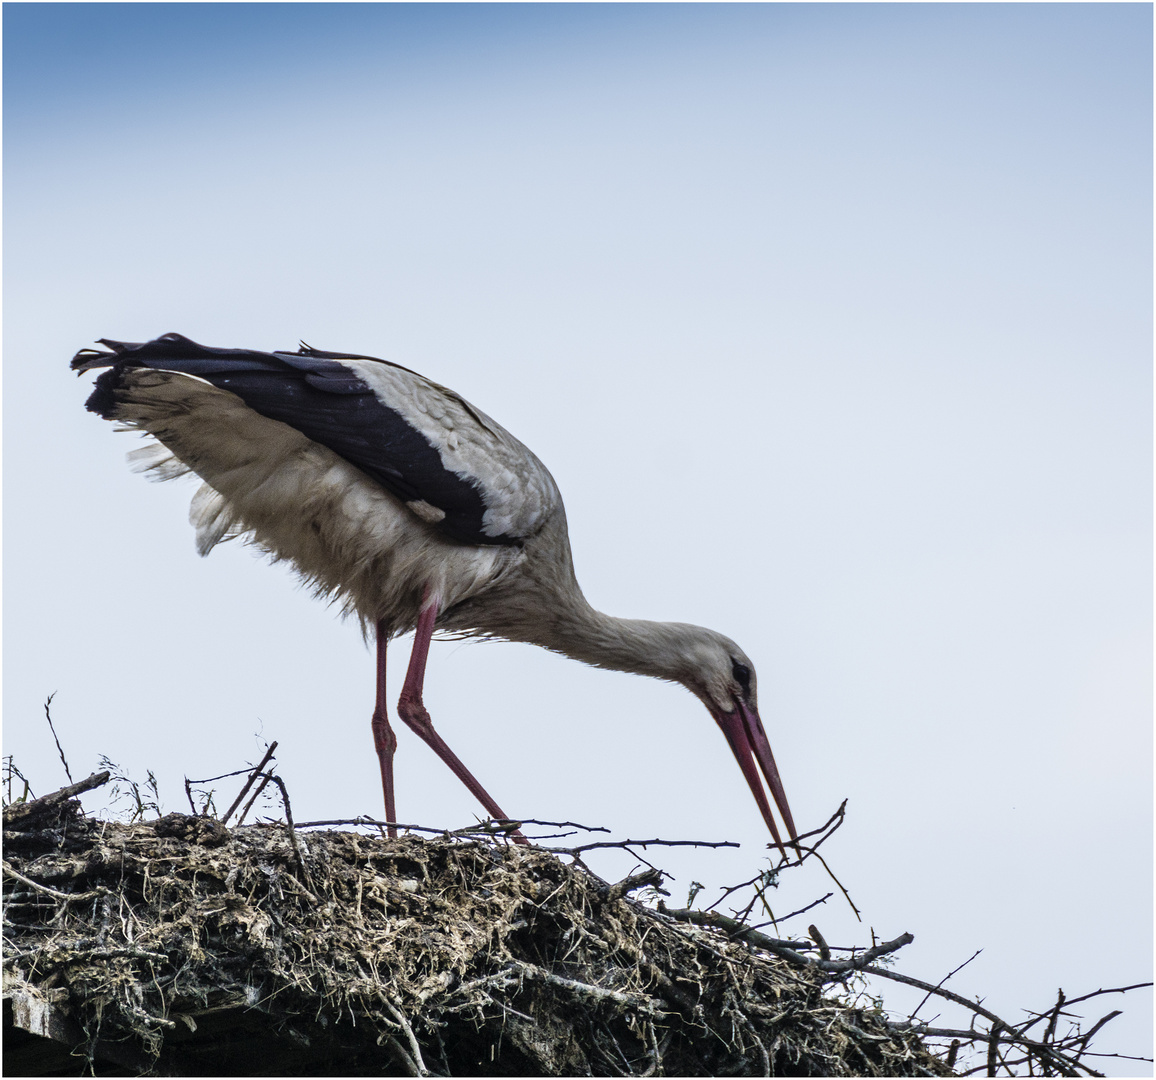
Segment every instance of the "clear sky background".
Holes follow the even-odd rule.
[[[123,464],[137,440],[83,410],[91,381],[68,373],[70,355],[101,336],[140,341],[173,330],[210,345],[359,351],[396,360],[460,391],[530,445],[553,472],[566,498],[578,575],[592,603],[614,614],[698,622],[733,636],[758,664],[761,705],[800,827],[816,827],[848,797],[849,821],[825,853],[865,915],[862,926],[834,899],[810,915],[835,945],[915,933],[900,968],[933,981],[982,948],[951,985],[1014,1019],[1054,998],[1151,978],[1151,7],[1142,4],[593,6],[6,4],[4,11],[5,201],[5,750],[43,792],[65,782],[41,707],[47,695],[74,775],[87,775],[105,753],[138,778],[154,769],[167,811],[185,808],[181,780],[239,768],[273,738],[299,820],[381,811],[370,732],[374,660],[358,632],[238,542],[198,559],[186,517],[193,482],[150,485]],[[680,903],[690,882],[735,883],[760,869],[765,829],[721,735],[700,704],[678,687],[584,667],[527,645],[442,643],[433,647],[426,699],[439,730],[510,813],[610,825],[618,835],[741,840],[739,853],[659,852]],[[399,731],[399,813],[403,820],[457,828],[480,808],[423,743]],[[1150,1054],[1150,999],[1135,994],[1101,1039],[1101,1049]],[[800,907],[829,889],[821,870],[782,883],[778,911]],[[409,651],[405,640],[392,651],[395,690]],[[1147,1074],[1149,1066],[1107,1061],[1105,1072]],[[914,1002],[884,985],[896,1010]]]

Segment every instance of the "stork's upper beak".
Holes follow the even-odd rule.
[[[759,715],[753,707],[736,698],[736,706],[730,713],[711,708],[711,713],[726,737],[774,839],[781,852],[787,855],[775,821],[772,814],[758,769],[760,769],[793,843],[798,837],[776,764]]]

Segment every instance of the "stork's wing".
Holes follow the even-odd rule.
[[[409,505],[416,515],[455,540],[477,544],[515,544],[535,534],[560,504],[557,489],[547,470],[525,446],[458,395],[403,367],[381,360],[303,348],[295,353],[205,347],[174,333],[140,345],[101,339],[110,351],[83,350],[72,360],[73,369],[111,368],[98,378],[87,408],[108,418],[116,417],[118,387],[128,370],[147,368],[190,376],[236,395],[254,412],[286,424],[341,456]]]

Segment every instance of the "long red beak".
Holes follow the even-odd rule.
[[[737,700],[735,709],[728,713],[711,709],[711,713],[726,737],[777,846],[786,857],[786,853],[759,774],[760,769],[792,841],[796,841],[797,833],[776,764],[758,712]]]

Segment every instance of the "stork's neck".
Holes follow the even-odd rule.
[[[696,643],[704,630],[689,624],[614,617],[596,610],[579,593],[574,602],[558,608],[535,628],[534,643],[590,665],[649,676],[685,684],[696,668],[694,656]]]
[[[466,600],[438,621],[447,628],[486,633],[511,640],[534,644],[591,665],[679,682],[701,695],[701,680],[696,677],[701,670],[704,646],[724,639],[703,628],[688,624],[613,617],[596,610],[587,602],[577,582],[570,553],[564,512],[560,509],[540,535],[526,545],[526,558],[519,571],[474,602]]]

